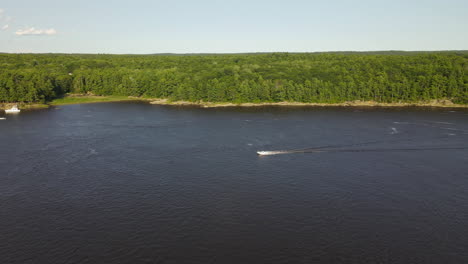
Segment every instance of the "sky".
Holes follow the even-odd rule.
[[[176,53],[217,53],[349,51],[402,50],[468,50],[468,0],[425,1],[391,0],[355,0],[351,1],[339,0],[282,0],[238,0],[234,1],[218,0],[111,0],[0,0],[0,52],[21,53],[102,53],[125,54]]]

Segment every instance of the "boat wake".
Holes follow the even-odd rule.
[[[354,148],[342,149],[319,149],[297,150],[291,150],[269,151],[257,151],[257,155],[261,156],[278,155],[283,154],[306,153],[321,153],[328,152],[326,153],[337,152],[397,152],[420,151],[431,151],[454,150],[468,150],[468,146],[462,146],[460,147],[425,147],[403,148],[383,148],[361,149]]]
[[[276,155],[284,154],[303,153],[315,153],[326,152],[335,149],[346,147],[352,147],[363,146],[371,144],[381,143],[385,141],[379,140],[377,141],[373,141],[363,142],[345,145],[329,145],[311,148],[299,149],[285,150],[263,151],[257,151],[257,154],[261,156]]]

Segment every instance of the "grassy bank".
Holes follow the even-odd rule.
[[[143,100],[142,98],[138,98],[125,96],[102,96],[86,95],[82,95],[70,94],[72,95],[68,95],[61,98],[55,99],[48,104],[53,105],[60,105],[79,104],[92,103],[107,102],[130,101]]]
[[[146,100],[148,99],[139,98],[124,96],[100,96],[88,95],[70,94],[66,95],[66,96],[52,100],[52,101],[45,104],[31,103],[17,103],[18,107],[21,109],[36,109],[47,108],[51,106],[67,105],[76,104],[98,103],[103,102],[108,102],[131,101],[137,101]],[[16,103],[5,103],[0,105],[0,109],[8,109],[17,104]]]

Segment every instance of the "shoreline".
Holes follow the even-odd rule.
[[[48,103],[49,106],[72,105],[70,104],[82,104],[95,103],[110,102],[133,101],[142,101],[146,99],[140,97],[122,96],[106,96],[86,95],[74,94],[70,94],[60,98],[55,99]]]
[[[21,109],[43,109],[53,106],[96,103],[113,102],[136,101],[147,102],[154,105],[187,106],[193,106],[205,108],[218,108],[241,107],[254,107],[275,106],[298,107],[359,107],[368,108],[381,107],[383,108],[414,107],[447,108],[468,108],[468,104],[455,104],[448,100],[434,100],[426,102],[404,103],[382,103],[371,101],[357,101],[338,103],[312,103],[290,102],[274,102],[254,103],[208,102],[172,101],[168,99],[124,96],[108,96],[80,95],[73,94],[57,99],[45,104],[32,103],[34,104],[22,103],[18,104]],[[0,109],[7,109],[16,104],[14,103],[0,103]]]
[[[50,105],[46,104],[42,104],[36,103],[32,104],[26,103],[17,103],[19,104],[13,103],[0,103],[0,110],[5,110],[10,108],[15,105],[19,105],[17,106],[21,109],[35,110],[38,109],[46,109],[50,107]]]
[[[421,102],[417,103],[382,103],[371,101],[361,101],[337,103],[312,103],[290,102],[276,102],[254,103],[230,103],[200,102],[178,101],[171,101],[167,99],[154,99],[150,100],[150,104],[159,105],[189,106],[196,106],[206,108],[240,107],[252,107],[275,106],[300,107],[371,107],[369,108],[378,107],[423,107],[446,108],[468,108],[468,105],[462,104],[455,104],[450,102],[444,101]]]

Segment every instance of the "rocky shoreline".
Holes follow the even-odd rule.
[[[238,107],[250,107],[273,106],[292,106],[325,107],[428,107],[451,108],[468,108],[468,105],[459,104],[455,104],[448,100],[440,101],[436,101],[412,103],[382,103],[370,101],[358,101],[338,103],[311,103],[289,102],[258,103],[224,103],[202,102],[176,101],[172,101],[165,99],[150,100],[150,104],[161,105],[195,106],[206,108]]]

